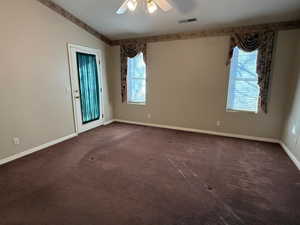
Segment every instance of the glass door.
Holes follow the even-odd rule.
[[[84,47],[71,45],[69,46],[70,56],[71,77],[72,85],[72,89],[74,101],[74,105],[75,123],[77,132],[80,133],[94,128],[99,126],[103,124],[104,117],[102,103],[102,93],[101,70],[100,51],[95,49],[91,49]]]

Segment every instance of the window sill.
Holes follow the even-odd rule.
[[[258,111],[256,112],[253,111],[239,110],[226,109],[226,112],[231,113],[242,113],[253,114],[257,115],[259,112]]]
[[[146,106],[146,103],[132,102],[127,102],[128,105],[135,105],[142,106]]]

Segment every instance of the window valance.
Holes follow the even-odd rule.
[[[122,103],[126,102],[127,98],[127,76],[128,62],[128,58],[133,58],[142,52],[143,54],[144,60],[147,65],[147,59],[146,61],[147,53],[147,42],[131,41],[129,42],[123,43],[120,45],[121,63],[121,91]]]

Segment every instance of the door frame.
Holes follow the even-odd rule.
[[[102,59],[102,53],[100,49],[96,49],[78,45],[69,43],[67,44],[69,60],[70,77],[71,91],[73,111],[75,130],[75,132],[77,135],[84,132],[102,125],[104,125],[104,120],[105,116],[104,111],[103,91],[102,64],[103,60]],[[91,122],[91,125],[86,125],[84,129],[80,129],[79,122],[80,124],[80,118],[78,118],[78,113],[76,103],[77,105],[76,92],[76,83],[77,81],[79,86],[79,84],[78,80],[75,80],[74,77],[78,77],[78,72],[77,63],[76,52],[79,52],[88,54],[92,54],[96,55],[98,75],[99,82],[100,106],[100,119],[94,122]]]

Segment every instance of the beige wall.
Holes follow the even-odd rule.
[[[125,120],[147,123],[151,123],[212,131],[279,139],[283,128],[284,108],[286,102],[288,87],[288,81],[292,65],[291,59],[294,57],[294,45],[296,41],[295,36],[299,34],[298,30],[279,32],[274,61],[274,70],[271,87],[268,114],[261,113],[257,114],[238,112],[226,112],[227,82],[228,84],[228,71],[225,65],[229,44],[229,37],[214,37],[189,40],[152,43],[148,44],[148,101],[146,106],[121,104],[120,89],[120,66],[119,47],[114,47],[112,53],[113,58],[112,67],[112,73],[114,80],[114,109],[115,118]],[[217,120],[221,121],[221,127],[216,126]],[[150,120],[147,114],[152,114]]]
[[[300,31],[299,33],[298,40],[298,44],[295,48],[297,52],[294,62],[295,67],[293,73],[293,78],[291,79],[290,92],[291,93],[289,103],[287,109],[285,128],[283,132],[283,140],[284,142],[300,163]]]
[[[109,50],[107,46],[91,35],[41,4],[35,0],[7,0],[1,1],[0,16],[1,37],[0,42],[0,103],[0,159],[10,156],[65,136],[74,133],[74,128],[69,76],[67,43],[71,43],[101,49],[104,59],[108,59]],[[106,61],[103,66],[104,72],[105,116],[106,121],[112,119],[112,106],[108,92],[108,82],[106,68]],[[13,145],[12,137],[20,137],[21,145]]]
[[[268,114],[234,113],[225,111],[227,94],[228,72],[225,63],[228,50],[229,37],[200,38],[192,40],[151,43],[148,47],[148,101],[146,106],[122,104],[120,96],[120,66],[119,47],[110,48],[100,41],[80,28],[34,0],[10,0],[1,3],[0,14],[0,25],[1,29],[0,52],[0,159],[10,156],[54,140],[74,133],[74,127],[69,75],[67,43],[71,43],[101,49],[105,60],[103,64],[103,74],[105,102],[105,120],[118,119],[140,122],[183,127],[205,130],[279,139],[282,131],[289,90],[296,90],[291,92],[291,103],[287,110],[287,122],[285,126],[284,140],[300,160],[299,145],[295,146],[300,132],[299,118],[300,80],[299,76],[300,42],[299,44],[300,31],[287,31],[279,33],[275,54],[269,112]],[[22,140],[20,145],[13,145],[12,137],[18,137]],[[296,50],[295,45],[298,41],[298,61],[293,60]],[[221,121],[221,127],[216,126],[216,121]],[[288,81],[294,76],[292,83]],[[152,118],[147,118],[150,113]]]

